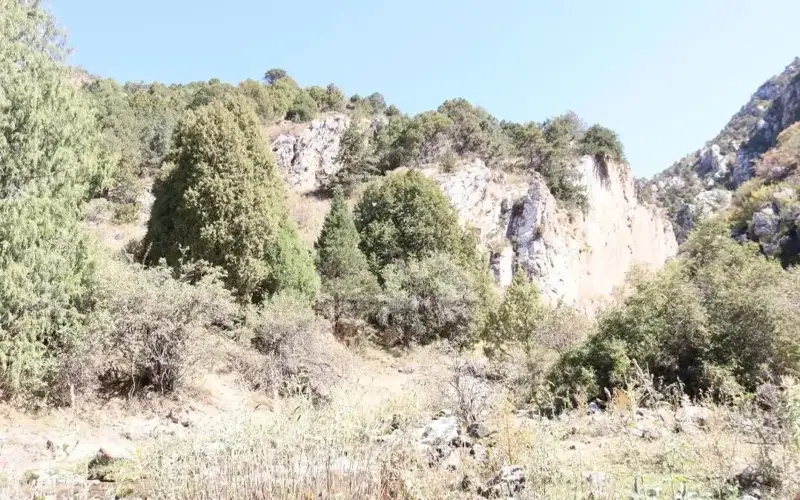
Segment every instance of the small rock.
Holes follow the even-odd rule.
[[[492,498],[513,495],[522,491],[525,487],[526,478],[522,467],[516,465],[504,466],[498,475],[493,478],[485,485],[478,490],[479,494],[486,498]]]
[[[480,423],[471,423],[467,428],[467,435],[475,439],[479,439],[487,437],[492,434],[491,433],[488,428],[484,425]]]
[[[646,496],[649,497],[653,497],[658,498],[661,496],[662,490],[660,487],[655,487],[651,488],[648,488],[646,492]]]
[[[444,416],[434,420],[423,429],[419,440],[420,444],[427,445],[435,445],[450,444],[459,437],[460,430],[458,420],[455,416]]]
[[[155,417],[148,420],[130,426],[121,433],[124,438],[131,440],[141,440],[146,439],[155,435],[160,426],[160,421],[158,417]]]
[[[594,471],[596,472],[588,472],[584,474],[584,480],[589,486],[594,497],[601,496],[610,485],[611,481],[611,476],[607,473]]]
[[[192,419],[188,412],[188,411],[180,409],[172,409],[168,415],[168,419],[174,423],[180,425],[184,427],[189,427],[192,423]]]
[[[588,405],[587,409],[589,414],[597,414],[602,412],[602,409],[594,402],[590,402]]]

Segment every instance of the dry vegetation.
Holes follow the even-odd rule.
[[[530,406],[520,405],[511,388],[520,363],[510,358],[505,363],[491,362],[478,353],[455,356],[442,345],[414,349],[396,357],[367,346],[359,353],[339,352],[340,376],[327,377],[327,399],[323,405],[306,394],[289,395],[281,399],[267,398],[234,383],[233,367],[224,363],[226,347],[204,345],[209,359],[217,359],[216,373],[198,379],[168,404],[134,401],[113,415],[120,418],[160,407],[163,432],[115,440],[133,453],[129,459],[113,464],[115,483],[81,482],[68,486],[70,479],[85,473],[86,459],[50,459],[42,468],[10,469],[1,497],[27,499],[34,495],[61,495],[33,498],[111,498],[115,495],[136,498],[213,499],[320,498],[475,498],[505,466],[518,465],[525,474],[524,489],[514,492],[513,498],[740,498],[743,490],[763,494],[762,498],[794,498],[800,487],[796,441],[782,432],[778,420],[800,409],[778,406],[766,411],[750,404],[723,407],[707,403],[691,404],[676,391],[671,397],[659,396],[645,373],[602,412],[590,407],[577,408],[555,418],[540,416]],[[425,450],[421,440],[425,427],[450,410],[459,419],[459,439]],[[180,407],[181,395],[193,398],[186,429],[163,418],[164,406]],[[93,415],[105,430],[104,438],[113,440],[112,423],[102,418],[103,410],[94,407],[75,419],[72,425]],[[467,423],[480,422],[488,432],[481,439],[467,436]],[[43,439],[58,433],[51,427],[38,436],[42,456],[50,454]],[[227,395],[203,401],[195,390],[213,390]],[[43,471],[62,468],[60,485]],[[798,388],[787,382],[781,390],[798,398]]]

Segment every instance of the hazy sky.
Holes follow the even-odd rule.
[[[296,1],[235,0],[50,0],[52,9],[71,34],[72,61],[93,73],[125,80],[173,83],[217,78],[234,83],[249,77],[260,78],[267,68],[282,67],[303,85],[335,83],[349,94],[378,91],[404,111],[414,113],[437,107],[446,98],[464,97],[502,119],[539,121],[572,108],[589,123],[598,122],[619,131],[635,173],[640,176],[651,176],[714,136],[765,79],[781,71],[800,51],[800,1],[796,0],[382,0]]]

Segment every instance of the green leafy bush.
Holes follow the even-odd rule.
[[[612,130],[597,124],[593,125],[584,133],[579,142],[579,149],[582,154],[592,156],[597,161],[603,164],[610,160],[619,162],[625,159],[623,146],[617,134]]]
[[[341,191],[337,191],[334,196],[331,208],[325,219],[321,232],[315,246],[317,251],[317,269],[322,280],[322,292],[318,303],[335,322],[343,317],[356,318],[364,316],[372,311],[378,299],[380,289],[376,278],[370,271],[366,257],[359,248],[360,238],[355,226],[352,214]]]
[[[177,265],[180,260],[205,260],[227,272],[226,283],[242,301],[258,300],[282,290],[293,290],[312,298],[318,289],[318,281],[309,252],[303,246],[288,213],[284,183],[277,172],[274,160],[262,139],[258,119],[251,107],[242,97],[224,101],[216,101],[190,114],[179,124],[175,134],[175,149],[169,158],[174,165],[155,186],[155,200],[144,244],[147,261],[155,265],[162,257],[171,265]]]
[[[603,389],[624,388],[638,367],[651,373],[664,385],[680,383],[690,395],[708,394],[723,397],[741,390],[752,391],[761,383],[797,373],[800,368],[800,308],[797,301],[796,271],[783,271],[780,265],[761,256],[752,244],[741,245],[729,239],[727,225],[723,220],[712,220],[697,227],[683,247],[680,258],[658,273],[634,275],[631,282],[632,293],[620,303],[604,313],[600,319],[597,334],[582,346],[565,355],[551,373],[551,382],[562,397],[579,394],[587,397],[602,396]]]
[[[448,117],[453,123],[451,134],[452,141],[455,152],[462,156],[473,155],[480,157],[490,165],[496,165],[507,153],[508,144],[499,122],[484,109],[473,106],[467,99],[459,98],[446,101],[439,107],[437,111]]]
[[[376,156],[367,133],[358,121],[354,120],[345,130],[340,140],[340,144],[335,161],[341,166],[334,174],[327,178],[321,180],[321,190],[331,193],[338,188],[342,189],[348,194],[352,194],[356,187],[379,173]]]
[[[459,344],[466,344],[474,338],[479,322],[480,299],[472,274],[459,265],[452,257],[445,254],[434,254],[420,260],[411,260],[387,266],[382,273],[386,297],[378,313],[378,324],[382,327],[394,331],[406,345],[411,342],[428,343],[437,339],[446,339]]]
[[[361,248],[367,256],[375,272],[396,261],[421,259],[439,253],[451,255],[457,260],[468,251],[463,243],[463,232],[459,225],[457,214],[447,198],[433,180],[414,170],[391,174],[368,186],[356,208],[356,225],[361,235]]]

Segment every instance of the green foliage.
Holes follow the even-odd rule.
[[[379,288],[376,278],[370,271],[366,257],[359,248],[360,239],[352,215],[342,192],[338,190],[334,196],[331,208],[325,219],[318,239],[315,245],[317,252],[317,269],[322,281],[322,292],[320,303],[324,309],[329,310],[330,315],[335,321],[342,317],[358,317],[367,314],[373,307],[377,299]]]
[[[406,344],[411,342],[428,343],[437,339],[446,339],[459,344],[466,344],[474,338],[478,326],[481,306],[473,275],[457,263],[452,257],[445,254],[434,254],[420,260],[411,260],[387,266],[382,273],[386,297],[378,315],[378,324],[397,333]]]
[[[576,207],[584,212],[588,211],[588,201],[584,187],[580,181],[579,174],[573,163],[576,153],[575,148],[582,131],[582,124],[576,115],[570,113],[547,121],[544,125],[543,132],[545,142],[539,153],[540,159],[537,171],[541,174],[554,197],[569,207]]]
[[[337,187],[342,189],[350,195],[357,186],[379,173],[377,165],[377,161],[373,147],[369,140],[368,135],[357,120],[353,120],[344,132],[340,140],[340,145],[335,161],[341,168],[329,178],[322,180],[322,190],[332,193]]]
[[[306,90],[297,88],[295,92],[294,99],[288,109],[286,114],[286,118],[295,122],[304,122],[311,121],[317,114],[319,110],[317,103]]]
[[[274,85],[278,81],[287,77],[288,75],[286,71],[282,69],[278,68],[274,68],[265,72],[264,81],[269,85]]]
[[[527,350],[532,346],[546,315],[546,309],[541,300],[540,292],[537,285],[529,280],[524,271],[518,270],[507,290],[499,308],[491,313],[484,336],[491,341],[498,345],[505,343],[521,343]]]
[[[601,396],[604,388],[625,387],[638,367],[647,370],[664,384],[681,383],[689,394],[731,395],[734,385],[752,392],[760,383],[800,372],[800,308],[797,301],[796,271],[783,271],[777,263],[761,257],[752,245],[741,245],[728,238],[725,221],[713,220],[698,227],[682,249],[681,257],[656,274],[634,275],[631,282],[632,292],[622,303],[610,309],[601,317],[597,334],[584,345],[565,356],[551,372],[551,381],[561,396],[580,394],[587,397]]]
[[[472,154],[483,159],[488,165],[496,165],[506,155],[508,144],[499,122],[482,108],[474,106],[465,99],[459,98],[446,101],[436,110],[451,119],[453,123],[451,135],[454,151],[460,155],[465,156]]]
[[[418,260],[440,252],[458,258],[466,252],[462,240],[463,236],[455,210],[435,182],[416,171],[391,174],[367,187],[356,209],[356,225],[362,238],[361,247],[376,272],[395,261]]]
[[[79,223],[80,205],[89,193],[102,187],[107,176],[101,157],[101,138],[88,103],[78,89],[68,83],[63,65],[64,49],[63,38],[49,15],[35,3],[0,0],[0,126],[0,248],[0,398],[32,398],[38,400],[52,400],[64,395],[79,362],[78,353],[86,337],[93,331],[95,267],[94,247]]]
[[[394,169],[404,166],[416,166],[420,164],[438,161],[442,154],[449,150],[449,139],[453,124],[452,120],[442,113],[432,111],[419,114],[411,120],[398,136],[386,158],[388,169]]]
[[[332,83],[325,88],[314,86],[308,87],[306,90],[311,97],[315,102],[320,111],[342,111],[345,107],[345,97],[343,92],[335,85]]]
[[[189,260],[205,260],[227,271],[226,283],[242,301],[258,300],[282,290],[294,290],[312,298],[315,294],[319,283],[309,253],[302,245],[294,225],[289,217],[284,183],[276,171],[274,160],[261,137],[258,119],[248,102],[241,97],[223,101],[216,101],[188,115],[177,127],[174,140],[175,148],[169,159],[174,165],[155,186],[155,201],[144,244],[148,262],[156,263],[162,258],[175,267],[182,258]]]
[[[604,165],[609,160],[620,162],[625,159],[623,146],[617,134],[612,130],[597,124],[593,125],[584,133],[579,142],[579,149],[582,154],[591,156]]]

